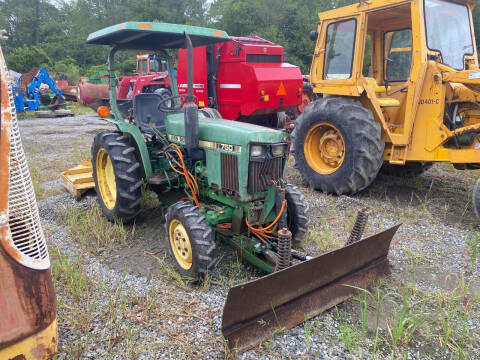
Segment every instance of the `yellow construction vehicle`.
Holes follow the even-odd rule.
[[[306,181],[316,189],[335,194],[354,194],[369,186],[381,168],[398,173],[420,173],[434,162],[447,162],[462,170],[480,168],[480,78],[472,17],[475,0],[371,0],[321,13],[317,29],[310,34],[316,42],[310,76],[314,91],[322,97],[309,105],[297,120],[292,142],[297,167]],[[475,213],[480,214],[480,187],[477,182],[473,196]]]
[[[14,99],[11,87],[7,83],[7,72],[2,52],[0,47],[0,96],[1,100],[0,127],[0,360],[41,360],[53,358],[58,344],[56,313],[56,299],[50,269],[50,261],[47,246],[40,222],[37,205],[27,163],[22,145],[14,107]],[[3,34],[0,30],[0,40]]]

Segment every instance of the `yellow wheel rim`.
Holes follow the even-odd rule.
[[[188,270],[191,268],[193,262],[192,249],[189,237],[183,225],[177,220],[175,219],[170,222],[169,229],[169,235],[170,245],[174,255],[177,262],[183,269]]]
[[[304,144],[304,151],[307,163],[315,172],[322,174],[331,174],[337,171],[341,166],[344,160],[346,151],[343,137],[340,131],[333,125],[325,123],[319,123],[308,131]]]
[[[97,152],[96,163],[96,170],[98,186],[99,188],[101,197],[106,207],[111,210],[115,207],[116,199],[117,196],[115,176],[112,162],[108,153],[103,147]]]

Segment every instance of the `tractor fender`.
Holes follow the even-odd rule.
[[[139,156],[139,160],[141,164],[141,168],[143,169],[144,179],[147,180],[151,178],[153,174],[150,158],[146,143],[144,138],[139,128],[134,125],[121,121],[110,118],[106,120],[113,124],[117,127],[119,131],[129,135],[133,141]]]

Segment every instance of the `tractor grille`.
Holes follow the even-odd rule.
[[[221,153],[222,181],[222,190],[232,194],[234,193],[238,193],[239,189],[238,172],[238,158],[236,155]]]
[[[255,162],[251,161],[249,165],[249,174],[248,191],[251,195],[259,192],[267,191],[270,181],[275,181],[281,179],[282,175],[283,165],[283,157],[276,157],[267,159],[263,162]]]
[[[47,269],[51,266],[46,243],[40,222],[37,204],[28,166],[22,144],[15,109],[14,100],[10,83],[7,90],[6,66],[0,49],[0,80],[2,104],[9,103],[7,107],[2,109],[2,131],[9,132],[10,145],[9,168],[10,172],[9,183],[8,218],[9,232],[5,249],[11,256],[23,265],[35,269]],[[5,127],[3,122],[7,123]]]

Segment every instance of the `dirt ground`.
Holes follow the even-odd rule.
[[[62,189],[60,173],[90,156],[90,146],[96,133],[113,127],[93,114],[59,119],[29,119],[20,121],[20,128],[53,260],[53,270],[59,302],[60,345],[58,357],[62,359],[79,358],[85,359],[222,358],[233,356],[227,352],[220,334],[221,311],[228,287],[261,275],[240,261],[229,249],[219,245],[217,270],[208,283],[201,286],[190,283],[176,274],[167,257],[164,224],[165,209],[151,196],[145,201],[144,208],[134,225],[109,224],[102,217],[92,191],[78,203]],[[308,188],[294,169],[291,158],[286,180],[300,188],[310,205],[311,226],[303,249],[314,255],[342,246],[352,226],[358,208],[369,207],[368,235],[399,222],[403,223],[394,240],[390,254],[392,276],[371,289],[296,328],[277,335],[259,347],[244,354],[240,358],[339,358],[480,359],[480,269],[478,255],[480,224],[471,208],[471,191],[480,173],[476,171],[458,171],[445,164],[438,164],[414,179],[380,175],[369,188],[354,197],[326,195]]]

